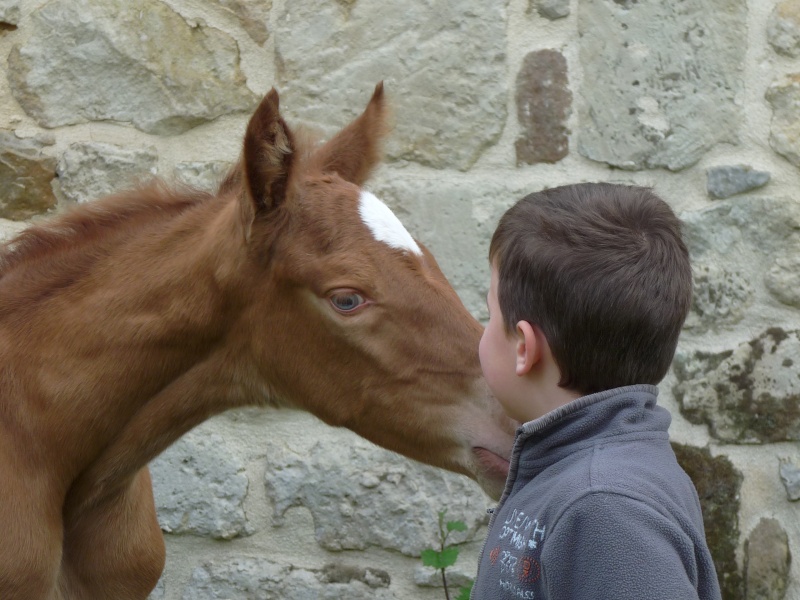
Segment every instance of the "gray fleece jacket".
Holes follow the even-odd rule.
[[[636,385],[584,396],[518,429],[506,489],[492,517],[471,599],[476,600],[524,599],[571,600],[594,599],[627,600],[719,600],[721,596],[715,569],[705,539],[701,510],[695,487],[677,462],[667,436],[671,415],[656,403],[657,387],[648,385]]]

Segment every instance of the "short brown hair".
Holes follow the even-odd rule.
[[[490,243],[490,259],[498,270],[498,301],[506,328],[510,334],[521,319],[541,327],[561,371],[560,386],[586,394],[627,385],[660,382],[669,369],[691,301],[692,276],[688,252],[681,235],[681,223],[670,207],[648,188],[602,183],[588,183],[551,188],[524,197],[503,215]]]

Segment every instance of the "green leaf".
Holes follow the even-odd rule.
[[[469,600],[471,592],[474,582],[471,582],[468,586],[460,588],[458,596],[457,595],[456,600]]]
[[[421,555],[421,559],[424,566],[429,566],[434,568],[439,569],[443,568],[441,564],[441,553],[435,550],[431,549],[427,549],[422,551]]]
[[[456,531],[463,532],[468,530],[467,526],[464,522],[460,521],[448,521],[446,525],[448,532]]]
[[[432,567],[438,569],[444,569],[455,564],[459,554],[459,549],[455,547],[449,547],[440,552],[432,549],[423,550],[421,554],[423,565]]]
[[[452,566],[456,561],[458,557],[459,553],[459,549],[456,547],[446,547],[440,554],[440,560],[441,566],[438,568],[446,568]]]

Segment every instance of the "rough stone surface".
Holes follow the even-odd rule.
[[[239,52],[235,41],[223,32],[203,25],[192,26],[165,4],[156,0],[131,3],[126,0],[54,0],[33,13],[30,38],[20,46],[14,46],[9,57],[8,77],[12,92],[25,111],[46,128],[91,121],[108,120],[131,123],[147,133],[174,134],[232,112],[250,110],[258,100],[247,88],[239,66]]]
[[[789,501],[795,501],[800,500],[800,468],[792,462],[787,460],[782,460],[780,463],[779,471],[781,479],[786,490]]]
[[[174,176],[177,180],[194,188],[209,192],[215,192],[224,177],[232,166],[232,163],[225,161],[213,161],[211,162],[186,162],[177,164],[174,169]]]
[[[20,7],[20,0],[0,0],[0,24],[5,24],[13,26],[17,25],[21,16]]]
[[[800,440],[800,375],[795,365],[800,364],[800,332],[771,328],[758,337],[733,349],[718,353],[693,352],[689,353],[679,351],[673,364],[678,383],[672,389],[681,407],[681,413],[691,422],[708,424],[712,436],[722,441],[736,443],[763,443]]]
[[[782,156],[796,167],[800,167],[800,105],[800,73],[792,73],[775,80],[767,89],[766,98],[772,108],[772,121],[770,125],[769,143],[773,150]]]
[[[732,325],[741,320],[756,299],[755,286],[761,281],[774,299],[787,306],[800,307],[800,273],[795,267],[800,255],[800,205],[792,199],[742,196],[718,202],[707,209],[680,215],[685,225],[685,235],[692,259],[695,276],[695,296],[692,310],[687,321],[687,330],[716,329]]]
[[[0,244],[12,238],[26,227],[27,223],[8,220],[0,218]]]
[[[386,150],[390,158],[410,160],[436,167],[469,168],[486,148],[497,141],[506,120],[505,48],[506,0],[487,2],[480,0],[431,3],[425,0],[407,0],[398,4],[379,0],[340,1],[295,0],[286,3],[274,32],[282,101],[289,115],[320,126],[339,126],[362,111],[376,82],[384,79],[397,120]]]
[[[776,519],[762,518],[746,541],[744,547],[745,599],[750,600],[783,600],[787,591],[791,562],[791,555],[787,533]]]
[[[684,326],[688,331],[697,330],[716,329],[739,322],[745,315],[747,310],[752,304],[755,291],[744,273],[734,269],[733,265],[699,262],[693,265],[693,293],[691,309]]]
[[[796,0],[786,0],[777,4],[770,16],[767,25],[767,39],[774,50],[780,54],[794,58],[800,57],[800,2]]]
[[[69,146],[60,158],[57,167],[58,180],[54,188],[65,200],[73,202],[84,202],[98,199],[113,193],[128,189],[140,183],[150,180],[157,172],[158,155],[155,148],[133,149],[103,143],[79,142]]]
[[[742,319],[754,301],[755,290],[751,282],[751,271],[747,268],[755,255],[754,242],[750,237],[750,231],[739,227],[748,218],[753,217],[745,203],[722,203],[707,210],[680,215],[685,224],[684,233],[692,260],[694,285],[692,306],[685,325],[688,331],[714,329],[736,324]],[[748,256],[748,260],[736,260],[744,255]]]
[[[46,144],[34,139],[19,139],[12,131],[0,130],[0,218],[22,221],[47,211],[56,206],[57,200],[52,190],[51,183],[56,173],[56,159],[42,154]]]
[[[444,588],[442,580],[441,571],[431,567],[419,566],[414,571],[414,582],[421,587],[427,587]],[[446,568],[446,575],[449,591],[455,588],[466,587],[475,580],[476,570],[472,568],[468,573],[456,566]]]
[[[182,600],[307,600],[312,598],[323,600],[392,600],[396,597],[389,588],[389,575],[382,571],[365,568],[343,568],[335,566],[317,570],[308,570],[288,565],[282,565],[264,558],[243,557],[225,562],[217,561],[209,562],[195,569],[182,595]]]
[[[671,443],[679,463],[693,481],[700,501],[707,541],[714,563],[724,600],[744,600],[742,577],[735,558],[740,536],[738,513],[740,506],[740,491],[743,477],[733,466],[730,460],[724,456],[712,457],[709,450],[676,443]]]
[[[517,114],[523,134],[516,142],[517,164],[556,163],[567,155],[569,148],[567,121],[571,112],[572,93],[569,88],[566,59],[560,52],[553,50],[542,50],[527,54],[516,80],[516,92]]]
[[[768,289],[776,299],[785,304],[800,309],[800,245],[795,245],[793,254],[786,254],[775,258],[765,276],[765,283]]]
[[[267,494],[274,506],[273,524],[280,527],[285,512],[293,506],[304,506],[311,512],[315,525],[315,535],[319,544],[328,550],[363,549],[374,546],[395,550],[410,556],[418,556],[422,550],[435,543],[434,532],[438,531],[438,511],[446,505],[449,515],[467,523],[468,532],[453,534],[453,543],[458,543],[473,536],[478,527],[486,522],[485,510],[490,503],[475,483],[464,477],[410,461],[353,436],[346,445],[330,441],[319,441],[312,446],[307,455],[277,445],[269,449],[266,476]]]
[[[224,438],[203,428],[187,434],[151,463],[151,471],[160,527],[167,533],[190,534],[226,539],[253,533],[244,510],[244,502],[248,489],[249,481],[245,471],[245,464],[228,450]]]
[[[757,171],[746,165],[735,165],[714,167],[707,170],[707,190],[710,197],[717,198],[725,198],[762,187],[770,181],[770,173],[763,171]]]
[[[269,33],[267,28],[267,24],[272,6],[272,0],[217,0],[216,4],[233,13],[240,21],[244,29],[257,44],[263,45],[268,38]]]
[[[796,167],[800,167],[800,73],[792,73],[779,78],[770,85],[766,92],[765,96],[771,106],[773,112],[769,140],[773,150],[785,158]]]
[[[583,78],[580,93],[583,98],[579,119],[578,149],[585,157],[621,168],[637,170],[660,167],[678,170],[693,164],[716,143],[736,141],[741,112],[735,101],[742,88],[741,72],[744,67],[747,7],[745,0],[688,0],[681,2],[611,2],[607,0],[587,0],[580,3],[578,21]]]
[[[531,8],[535,8],[539,15],[550,20],[554,20],[566,17],[570,14],[570,4],[569,0],[531,0]]]
[[[164,600],[166,593],[166,585],[163,577],[159,581],[154,589],[148,597],[148,600]]]

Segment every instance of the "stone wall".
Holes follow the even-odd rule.
[[[800,263],[800,0],[441,0],[0,0],[0,65],[6,75],[0,88],[0,231],[7,237],[30,219],[73,202],[84,202],[155,175],[209,188],[237,155],[246,119],[262,94],[275,84],[288,119],[331,133],[362,108],[377,80],[384,79],[395,108],[395,131],[372,189],[394,208],[412,232],[430,247],[472,313],[485,320],[488,239],[501,212],[522,195],[555,184],[597,180],[653,185],[685,219],[695,270],[695,299],[672,371],[661,387],[663,404],[672,411],[676,453],[697,484],[726,599],[800,599]],[[468,524],[455,574],[473,575],[490,500],[465,478],[413,463],[297,412],[245,410],[223,415],[193,431],[153,463],[156,496],[169,554],[166,570],[153,599],[254,598],[442,599],[433,574],[420,566],[419,552],[436,540],[436,514],[442,507]]]

